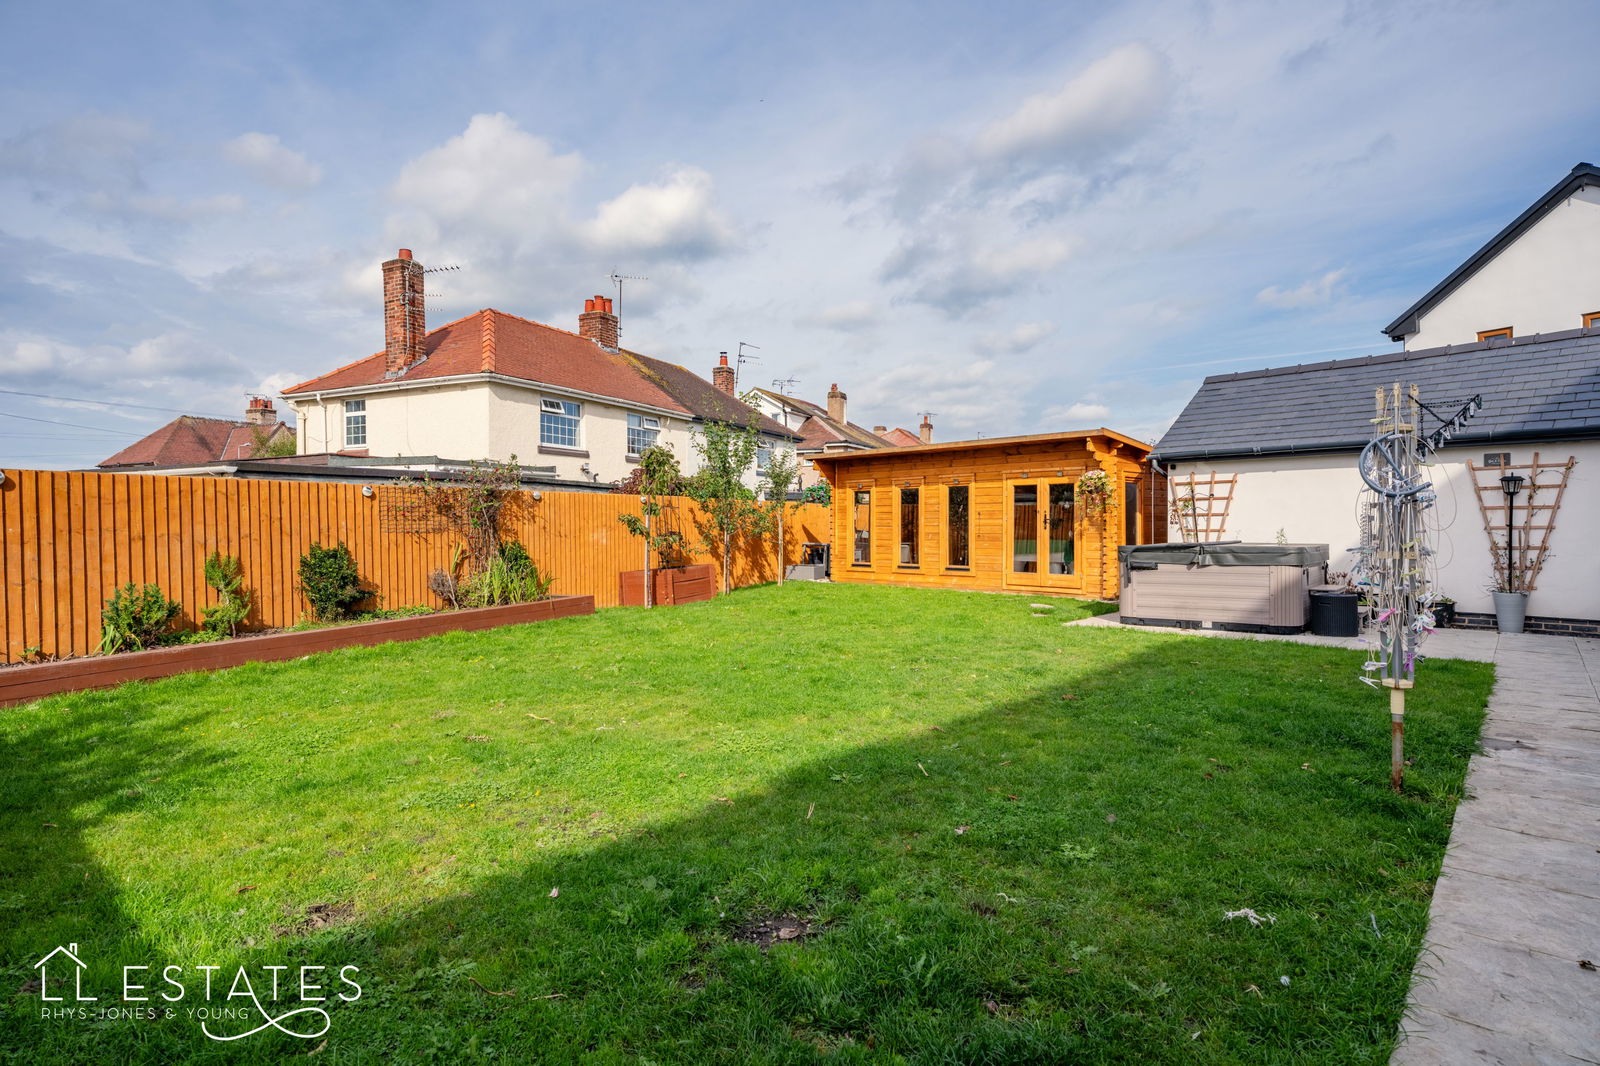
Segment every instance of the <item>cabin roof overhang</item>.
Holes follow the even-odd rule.
[[[1001,450],[1024,445],[1037,446],[1083,444],[1098,438],[1108,443],[1130,448],[1140,459],[1152,449],[1150,444],[1118,432],[1102,427],[1094,429],[1053,433],[953,441],[922,445],[855,451],[843,454],[822,454],[811,457],[811,461],[821,467],[828,467],[841,462],[880,462],[910,456],[960,452]]]

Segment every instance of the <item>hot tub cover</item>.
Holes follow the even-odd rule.
[[[1297,544],[1218,542],[1214,543],[1172,543],[1145,545],[1124,545],[1119,548],[1119,560],[1122,566],[1149,567],[1158,564],[1180,564],[1196,566],[1284,566],[1307,567],[1325,564],[1329,558],[1329,546],[1325,544]]]

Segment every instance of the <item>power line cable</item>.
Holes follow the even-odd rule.
[[[12,389],[0,388],[0,393],[68,402],[85,403],[114,407],[121,407],[177,414],[194,414],[190,411],[138,404],[124,401],[116,401],[58,396],[50,394],[42,394]],[[216,415],[202,417],[224,418],[224,420],[235,420]]]
[[[90,430],[101,433],[121,437],[132,435],[144,436],[149,430],[134,429],[124,430],[116,430],[100,427],[21,415],[9,412],[0,412],[0,417],[8,417],[33,422]]]

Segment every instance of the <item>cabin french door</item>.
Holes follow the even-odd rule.
[[[1005,560],[1005,585],[1009,587],[1042,588],[1083,591],[1083,579],[1079,548],[1080,539],[1074,480],[1062,477],[1006,481],[1007,549]]]

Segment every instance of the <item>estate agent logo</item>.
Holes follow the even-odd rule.
[[[162,967],[159,984],[151,985],[150,965],[123,965],[121,1005],[91,1008],[80,1004],[98,1003],[99,996],[83,994],[83,973],[87,968],[76,943],[56,947],[36,963],[42,1003],[68,1003],[67,996],[49,994],[52,970],[58,986],[65,984],[64,972],[71,968],[74,1006],[41,1007],[43,1020],[124,1020],[177,1017],[181,1013],[199,1024],[204,1036],[218,1042],[236,1041],[271,1028],[303,1040],[321,1037],[331,1029],[331,1016],[320,1004],[335,998],[349,1003],[359,999],[363,990],[353,976],[361,971],[352,964],[338,969],[336,986],[322,965],[270,965],[258,967],[253,981],[251,969],[240,965],[230,981],[216,978],[219,965],[192,966],[199,979],[178,964]],[[254,1027],[238,1032],[229,1031],[254,1022]]]

